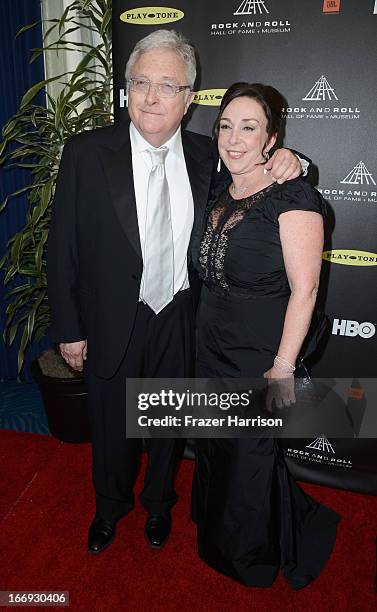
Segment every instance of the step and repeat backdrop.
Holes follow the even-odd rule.
[[[319,302],[331,319],[329,336],[313,367],[313,376],[349,378],[347,401],[343,402],[343,411],[354,431],[354,439],[328,439],[325,432],[313,440],[296,439],[286,443],[286,455],[291,469],[298,478],[377,494],[377,440],[358,439],[367,400],[367,389],[363,379],[377,377],[377,131],[377,73],[376,69],[377,0],[207,0],[201,3],[190,0],[173,0],[170,5],[145,6],[141,2],[113,0],[114,97],[117,121],[126,116],[124,71],[127,58],[135,43],[154,29],[172,28],[185,34],[198,50],[200,65],[194,102],[187,124],[189,130],[210,135],[223,93],[235,81],[261,82],[275,86],[286,98],[284,146],[300,151],[313,160],[313,182],[328,201],[329,213]],[[334,392],[334,404],[340,398]]]

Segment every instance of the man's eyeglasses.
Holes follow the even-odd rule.
[[[158,83],[153,83],[149,80],[145,78],[132,77],[127,79],[128,87],[129,85],[130,90],[141,93],[147,93],[150,87],[154,86],[158,96],[164,98],[170,98],[175,97],[179,93],[187,89],[191,91],[191,87],[188,85],[177,85],[166,82]]]

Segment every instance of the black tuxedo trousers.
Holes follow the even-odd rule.
[[[142,439],[126,438],[126,378],[157,377],[161,378],[192,377],[194,370],[194,309],[191,289],[177,293],[173,301],[157,315],[145,304],[139,303],[130,343],[124,358],[116,374],[111,379],[104,379],[88,372],[87,379],[93,441],[93,476],[96,493],[97,515],[109,520],[115,520],[127,514],[134,506],[134,484],[138,470]],[[146,439],[148,463],[140,499],[148,513],[167,515],[177,498],[174,488],[174,475],[177,463],[183,451],[183,442],[165,438],[161,439]]]

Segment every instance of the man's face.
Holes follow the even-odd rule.
[[[154,86],[151,86],[145,93],[128,90],[128,109],[131,120],[141,135],[151,144],[156,147],[163,145],[176,131],[192,100],[194,94],[186,90],[179,92],[173,98],[159,97]],[[176,85],[187,85],[187,75],[186,66],[182,59],[173,51],[166,49],[155,49],[148,52],[143,53],[135,63],[131,71],[131,77],[143,77],[154,83],[170,83]]]

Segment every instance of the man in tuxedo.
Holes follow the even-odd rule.
[[[56,188],[48,248],[48,284],[53,337],[70,367],[84,372],[87,383],[93,447],[93,479],[96,496],[96,513],[89,530],[88,548],[91,553],[99,553],[114,540],[116,522],[134,507],[134,487],[142,441],[126,438],[126,377],[188,377],[193,375],[194,351],[194,274],[191,269],[191,251],[198,247],[214,163],[210,139],[181,129],[181,122],[192,100],[196,69],[194,49],[182,36],[173,31],[158,30],[138,42],[131,54],[126,69],[129,122],[79,134],[68,140],[63,151]],[[145,534],[150,547],[159,548],[165,543],[171,528],[171,509],[177,500],[173,480],[178,451],[178,443],[172,439],[146,440],[148,463],[140,500],[147,512]],[[301,170],[298,160],[289,150],[279,150],[268,164],[273,176],[282,181],[299,175]]]

